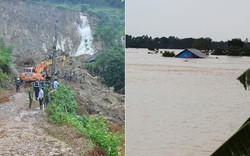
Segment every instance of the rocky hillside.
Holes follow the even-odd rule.
[[[82,37],[81,33],[87,30],[79,31],[79,28],[83,25],[82,18],[85,14],[80,14],[79,12],[56,8],[36,3],[31,3],[20,0],[2,0],[0,3],[0,21],[2,22],[0,25],[0,36],[5,36],[7,44],[13,44],[15,47],[13,53],[14,58],[13,61],[14,65],[17,69],[13,75],[17,76],[23,69],[25,63],[33,66],[45,59],[52,50],[55,33],[55,24],[58,19],[58,35],[57,50],[62,51],[57,55],[76,53],[81,45]],[[74,89],[76,93],[79,106],[78,113],[81,114],[102,114],[106,120],[112,123],[124,124],[125,117],[124,100],[124,96],[117,94],[101,83],[100,79],[92,76],[87,71],[83,66],[84,62],[90,55],[83,55],[76,57],[68,57],[64,67],[60,62],[57,63],[57,67],[59,82],[64,82],[70,84]],[[94,18],[87,15],[90,27],[94,27]]]
[[[123,125],[125,124],[125,109],[124,102],[125,104],[125,99],[124,95],[118,94],[114,92],[114,88],[110,87],[110,88],[101,83],[101,78],[97,76],[95,77],[89,74],[87,70],[82,67],[82,65],[85,61],[88,55],[82,55],[78,57],[69,57],[66,62],[64,67],[60,68],[61,64],[59,62],[57,65],[57,69],[61,69],[60,73],[64,73],[58,75],[59,81],[60,83],[64,83],[69,85],[73,88],[76,93],[76,97],[78,104],[77,114],[81,115],[85,114],[92,115],[97,114],[103,116],[105,120],[112,124],[116,124]]]
[[[55,33],[55,24],[58,19],[58,35],[57,50],[61,50],[67,53],[71,52],[74,53],[76,52],[81,40],[81,36],[78,29],[81,24],[80,13],[78,12],[65,10],[52,7],[36,3],[30,3],[20,0],[4,0],[0,2],[0,19],[1,23],[0,28],[0,35],[5,36],[7,44],[12,44],[16,47],[13,52],[14,56],[26,54],[27,57],[31,57],[37,55],[37,53],[41,55],[52,50]]]

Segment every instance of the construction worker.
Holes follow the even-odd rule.
[[[39,83],[40,87],[44,88],[45,86],[45,81],[43,80],[42,79]]]
[[[39,92],[37,100],[39,100],[40,108],[41,111],[43,108],[43,103],[44,93],[41,87],[39,87]]]
[[[36,82],[35,82],[33,87],[35,94],[35,96],[36,100],[37,100],[39,92],[39,86],[40,88],[39,81],[37,79]]]
[[[44,70],[42,73],[42,77],[45,77],[46,76],[46,72]]]
[[[21,81],[19,77],[18,77],[15,82],[16,86],[16,92],[19,92],[20,90]]]
[[[30,109],[33,101],[33,92],[34,92],[31,88],[28,92],[29,96],[29,107]]]
[[[44,107],[46,108],[48,106],[49,98],[49,89],[47,84],[46,84],[43,91],[44,91]]]

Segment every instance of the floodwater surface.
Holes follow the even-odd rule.
[[[237,79],[242,73],[250,67],[250,57],[239,57],[217,56],[219,60],[212,56],[206,59],[189,59],[186,63],[185,59],[161,57],[161,54],[147,54],[148,50],[144,49],[126,49],[126,156],[201,156],[210,155],[231,136],[232,136],[249,117],[250,99],[250,92],[245,90],[243,86]]]

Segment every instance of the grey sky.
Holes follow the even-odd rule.
[[[250,0],[126,0],[126,34],[134,36],[148,35],[154,37],[171,36],[175,36],[180,38],[191,37],[197,38],[202,37],[210,37],[217,42],[221,40],[225,41],[234,38],[240,38],[243,40],[250,37]]]

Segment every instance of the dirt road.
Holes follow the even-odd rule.
[[[42,156],[47,155],[51,156],[58,155],[76,155],[75,151],[65,143],[47,134],[44,129],[45,127],[49,127],[49,125],[46,120],[47,120],[47,116],[45,112],[38,109],[38,105],[34,105],[30,110],[28,107],[28,95],[24,92],[20,92],[22,93],[17,93],[10,97],[10,101],[6,103],[0,105],[0,155],[6,156],[15,155],[25,155],[30,156],[35,155]]]

